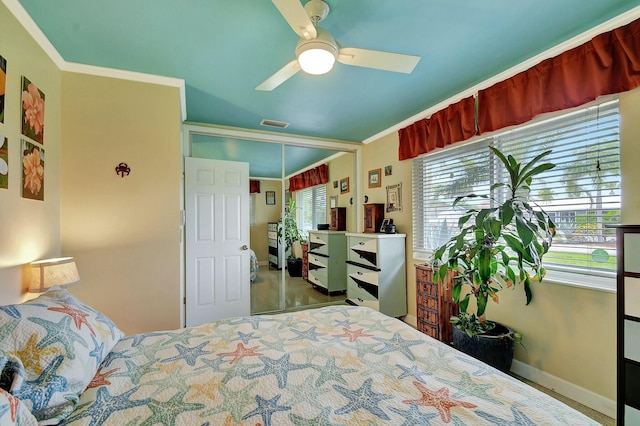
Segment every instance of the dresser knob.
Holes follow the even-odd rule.
[[[364,302],[364,300],[363,299],[358,297],[358,299],[360,302]]]

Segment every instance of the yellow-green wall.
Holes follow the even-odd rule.
[[[282,207],[282,189],[280,180],[261,180],[261,192],[255,194],[255,225],[252,225],[250,231],[250,245],[260,263],[264,263],[268,262],[268,249],[267,226],[268,222],[275,222],[279,220]],[[276,194],[276,205],[266,205],[266,191],[274,191]]]
[[[60,196],[61,122],[61,73],[56,65],[28,34],[4,4],[0,2],[0,28],[2,32],[0,39],[0,54],[7,62],[4,124],[0,122],[0,135],[8,138],[8,151],[9,181],[7,189],[0,189],[0,233],[2,240],[0,247],[0,304],[15,303],[24,300],[26,290],[21,284],[26,277],[22,266],[34,260],[60,256]],[[44,148],[45,171],[44,176],[44,202],[22,198],[21,113],[21,76],[25,76],[45,94]]]
[[[616,314],[615,293],[599,291],[552,283],[547,280],[534,287],[534,301],[526,307],[522,288],[503,291],[500,296],[500,305],[490,305],[488,312],[490,318],[507,324],[523,334],[526,350],[516,345],[516,359],[530,366],[611,400],[615,400],[616,332],[615,320]],[[388,178],[383,175],[382,188],[364,190],[371,202],[385,202],[384,186],[402,181],[403,187],[402,197],[404,213],[387,213],[398,226],[398,232],[407,233],[407,275],[408,315],[404,320],[415,327],[416,304],[415,295],[415,264],[422,262],[412,258],[411,173],[411,161],[390,161],[389,158],[397,158],[398,138],[395,133],[363,146],[362,179],[366,179],[369,170],[383,167],[390,163],[393,167],[393,175]],[[640,152],[640,88],[620,95],[621,128],[622,208],[622,218],[625,223],[640,223],[640,193],[637,189],[640,179],[640,169],[637,164]]]
[[[0,232],[4,238],[0,253],[0,303],[12,303],[22,299],[22,265],[35,259],[61,255],[75,255],[83,284],[71,291],[106,314],[128,333],[179,326],[180,242],[179,213],[181,173],[180,156],[180,102],[178,88],[61,72],[0,2],[0,53],[8,61],[5,123],[0,124],[0,134],[9,137],[10,189],[0,189]],[[518,348],[515,358],[535,368],[610,399],[615,400],[615,294],[545,282],[534,289],[534,302],[525,308],[521,289],[503,292],[500,305],[491,307],[488,315],[523,332],[527,352]],[[411,182],[411,161],[398,162],[397,157],[397,134],[393,133],[361,148],[361,185],[370,202],[386,202],[385,186],[401,182],[403,211],[388,213],[402,233],[407,234],[407,258],[408,322],[415,324],[415,262],[412,257]],[[19,150],[20,128],[20,76],[27,75],[46,95],[45,132],[45,202],[21,199],[21,172]],[[635,164],[640,156],[640,89],[620,95],[622,164],[623,222],[640,224],[640,168]],[[356,232],[352,208],[362,218],[361,200],[350,206],[354,182],[351,156],[346,155],[330,162],[330,181],[350,177],[351,191],[342,195],[329,184],[327,194],[339,196],[338,205],[348,209],[348,230]],[[392,165],[392,176],[383,175],[381,188],[367,188],[367,171]],[[119,178],[113,168],[123,160],[132,168],[131,176]]]
[[[337,196],[337,207],[341,207],[346,208],[346,230],[350,232],[359,232],[356,228],[355,219],[353,212],[357,206],[351,204],[350,200],[354,195],[354,188],[353,153],[345,153],[328,162],[329,181],[326,185],[327,207],[327,223],[330,223],[330,197]],[[349,191],[341,194],[339,182],[343,179],[349,179]],[[338,181],[338,186],[334,189],[333,182]]]
[[[105,313],[127,333],[180,327],[180,255],[181,133],[180,94],[178,88],[65,72],[62,81],[63,96],[62,107],[61,240],[63,252],[75,255],[82,283],[74,292],[86,303]],[[123,161],[132,169],[129,176],[119,177],[114,168]]]

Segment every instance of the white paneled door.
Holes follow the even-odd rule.
[[[186,326],[192,326],[223,318],[250,314],[250,280],[249,223],[249,163],[223,161],[188,157],[185,160],[185,208],[186,212],[185,265]]]

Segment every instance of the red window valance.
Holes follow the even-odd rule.
[[[291,192],[304,189],[313,186],[327,183],[329,181],[328,174],[328,166],[324,164],[317,167],[305,171],[297,175],[293,176],[289,179],[289,191]]]
[[[250,180],[250,193],[260,193],[260,181],[258,180]]]
[[[474,107],[475,101],[473,97],[469,97],[433,114],[430,118],[421,120],[399,131],[399,160],[403,160],[413,158],[421,154],[429,152],[437,148],[441,148],[454,143],[468,139],[476,134],[475,125],[475,111]]]
[[[575,107],[590,102],[600,96],[628,91],[640,85],[640,19],[627,25],[597,36],[588,42],[554,57],[543,61],[533,67],[478,93],[478,126],[480,133],[497,130],[508,126],[521,124],[530,120],[539,114]]]
[[[477,113],[477,124],[475,119],[473,97],[467,98],[434,114],[428,119],[421,120],[399,131],[399,160],[405,160],[469,138],[475,134],[498,130],[505,127],[525,123],[541,113],[557,111],[582,105],[604,95],[624,92],[640,86],[640,19],[627,25],[597,36],[588,42],[554,57],[543,61],[533,67],[510,78],[478,92]]]

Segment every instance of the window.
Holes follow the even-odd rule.
[[[302,232],[306,237],[309,230],[317,229],[317,225],[320,223],[326,223],[326,186],[323,184],[298,191],[297,202],[299,218],[298,222]]]
[[[543,260],[551,279],[572,283],[577,282],[575,273],[588,274],[589,286],[614,288],[612,277],[616,267],[615,231],[605,225],[620,223],[620,203],[619,113],[617,100],[585,108],[549,119],[526,125],[459,147],[454,147],[416,158],[413,162],[413,235],[415,258],[428,258],[433,250],[447,241],[457,230],[457,220],[470,204],[454,210],[450,207],[455,197],[469,193],[488,194],[491,184],[506,181],[501,163],[489,151],[491,145],[525,163],[547,149],[553,151],[544,159],[557,165],[540,176],[532,184],[530,199],[546,211],[555,223],[558,230],[550,251]],[[479,197],[476,206],[489,207],[489,201]],[[493,197],[500,199],[501,193],[493,193]]]
[[[256,194],[255,193],[251,193],[250,196],[249,200],[250,212],[250,226],[254,226],[256,225],[255,216]]]

